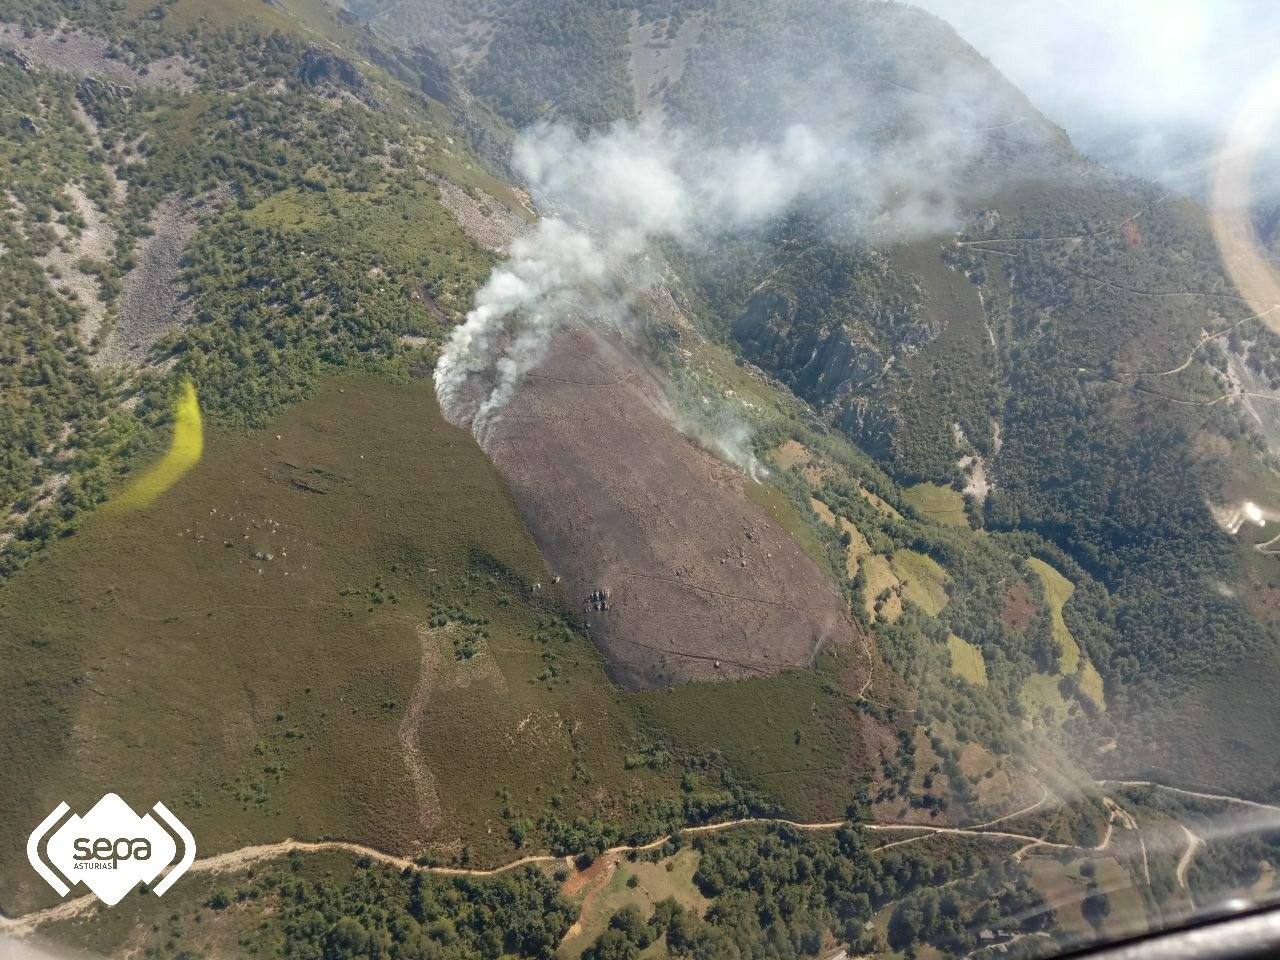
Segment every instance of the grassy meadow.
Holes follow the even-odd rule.
[[[0,820],[6,827],[0,906],[15,913],[49,900],[20,851],[26,833],[61,799],[82,810],[111,788],[140,810],[162,799],[193,829],[201,856],[286,837],[347,839],[447,862],[493,863],[552,844],[541,819],[627,828],[659,806],[668,818],[689,795],[716,795],[725,776],[796,815],[838,815],[851,798],[849,784],[862,766],[853,698],[864,666],[842,647],[813,672],[631,696],[608,684],[595,646],[575,628],[572,606],[555,588],[501,480],[470,435],[443,422],[429,382],[362,376],[331,379],[313,396],[257,431],[206,425],[201,458],[178,477],[165,464],[192,443],[191,396],[184,394],[171,451],[72,536],[56,543],[0,589],[0,652],[8,665],[0,680]],[[704,772],[680,790],[688,757]]]
[[[1096,668],[1083,654],[1077,641],[1068,628],[1063,616],[1063,609],[1074,593],[1075,585],[1048,563],[1033,557],[1027,559],[1027,565],[1040,580],[1049,610],[1053,638],[1061,650],[1058,660],[1056,676],[1076,676],[1081,691],[1099,709],[1105,709],[1103,681]],[[1024,703],[1038,711],[1048,707],[1056,712],[1060,709],[1065,710],[1065,704],[1058,692],[1052,676],[1040,674],[1029,679],[1023,693]]]
[[[203,459],[150,505],[101,513],[0,588],[0,644],[7,667],[0,679],[0,818],[7,829],[0,901],[13,912],[46,896],[20,851],[28,830],[62,798],[81,809],[112,788],[141,810],[161,799],[192,827],[203,854],[282,837],[340,836],[402,851],[422,850],[444,837],[476,837],[478,856],[506,856],[513,841],[491,827],[503,803],[540,809],[556,793],[566,812],[597,813],[663,780],[650,770],[625,771],[623,752],[636,734],[588,639],[562,626],[566,613],[498,475],[469,436],[442,421],[428,382],[335,381],[261,432],[209,431]],[[435,778],[436,801],[423,815],[405,760],[400,727],[421,675],[422,653],[417,628],[437,617],[467,621],[483,633],[499,669],[486,681],[427,691],[416,737]]]

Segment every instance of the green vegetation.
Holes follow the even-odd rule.
[[[56,545],[0,588],[0,638],[8,668],[2,681],[0,811],[18,845],[24,824],[61,798],[84,807],[104,777],[136,805],[162,798],[193,828],[205,853],[286,837],[338,835],[447,862],[492,863],[531,849],[591,856],[610,844],[655,836],[687,824],[762,811],[838,817],[852,798],[850,785],[867,765],[857,734],[866,722],[855,700],[864,668],[848,647],[825,656],[816,674],[798,671],[771,678],[626,697],[607,683],[597,650],[580,631],[528,538],[497,473],[468,435],[442,422],[427,381],[366,377],[332,379],[315,396],[255,431],[210,424],[201,460],[151,503],[92,516],[78,537]],[[167,719],[177,708],[186,719],[178,743]],[[19,898],[4,905],[15,912],[31,904]],[[127,753],[127,782],[118,774]]]
[[[1051,566],[1038,558],[1028,558],[1027,564],[1041,580],[1050,612],[1053,640],[1062,648],[1058,660],[1058,670],[1064,674],[1075,674],[1080,668],[1080,649],[1065,623],[1062,610],[1074,592],[1074,585]]]
[[[143,936],[150,956],[165,957],[253,955],[292,960],[308,958],[446,958],[450,960],[496,960],[501,956],[549,960],[575,913],[551,878],[530,868],[486,879],[436,877],[417,873],[406,874],[341,855],[295,856],[232,876],[195,876],[179,885],[161,903],[146,892],[132,896],[110,911],[101,911],[91,924],[70,922],[56,925],[51,932],[61,941],[115,956]]]
[[[937,849],[912,848],[872,857],[860,830],[845,828],[830,834],[810,834],[784,827],[699,838],[694,842],[702,855],[693,881],[712,902],[703,919],[674,899],[659,902],[648,917],[633,904],[618,911],[584,957],[635,957],[655,943],[671,956],[715,959],[733,957],[797,957],[817,955],[830,941],[846,944],[855,954],[910,949],[932,944],[959,956],[976,947],[981,929],[1005,925],[1027,933],[1049,926],[1042,902],[1019,867],[1011,861],[986,866],[986,855],[957,844]],[[883,935],[869,921],[879,909],[892,915]]]
[[[711,749],[741,778],[795,816],[820,819],[840,815],[852,798],[852,786],[869,762],[859,736],[864,720],[851,694],[856,694],[859,668],[853,651],[845,646],[822,656],[814,671],[789,671],[770,678],[685,685],[661,692],[637,694],[634,699],[641,716],[668,732],[678,750],[695,755]]]
[[[599,890],[589,888],[575,932],[562,943],[559,953],[561,957],[577,957],[610,928],[619,929],[619,924],[612,919],[622,911],[636,911],[641,919],[651,916],[659,903],[670,899],[694,915],[701,916],[709,904],[694,882],[694,876],[700,861],[700,855],[696,849],[685,848],[671,856],[655,861],[648,859],[621,859],[612,874],[607,874]]]
[[[1108,182],[1068,188],[1038,186],[1013,199],[1020,209],[983,238],[1090,235],[1076,243],[988,243],[1006,255],[983,257],[964,247],[957,261],[988,289],[988,304],[1011,297],[1009,362],[1014,374],[1003,415],[1002,482],[986,501],[989,525],[1035,530],[1050,538],[1107,588],[1112,598],[1097,610],[1104,620],[1121,627],[1109,658],[1090,645],[1097,632],[1071,621],[1080,586],[1066,616],[1072,632],[1113,690],[1111,711],[1155,734],[1164,724],[1157,716],[1170,693],[1200,683],[1264,645],[1264,630],[1247,609],[1216,592],[1211,584],[1238,582],[1236,552],[1204,507],[1226,483],[1225,462],[1205,451],[1246,441],[1244,424],[1229,407],[1168,402],[1159,395],[1192,400],[1221,393],[1197,365],[1156,385],[1134,380],[1133,371],[1172,369],[1183,360],[1204,327],[1215,328],[1241,312],[1219,272],[1202,216],[1185,204],[1161,201],[1154,191],[1131,184]],[[1142,243],[1128,243],[1121,232],[1104,228],[1140,213]],[[1155,298],[1170,308],[1155,315],[1148,310]],[[1057,319],[1052,325],[1040,322],[1051,310]]]
[[[624,33],[630,16],[623,5],[582,0],[543,0],[513,4],[507,16],[489,22],[491,32],[483,58],[470,74],[471,86],[517,128],[558,116],[591,126],[604,126],[616,118],[632,115],[632,98]]]
[[[1074,593],[1074,585],[1050,565],[1035,557],[1027,559],[1027,564],[1040,580],[1049,609],[1053,643],[1059,652],[1053,674],[1070,679],[1079,691],[1099,710],[1106,709],[1102,678],[1089,660],[1083,659],[1079,645],[1066,625],[1063,613],[1066,604]],[[1037,710],[1048,706],[1057,711],[1066,707],[1061,697],[1053,697],[1045,675],[1030,678],[1028,682],[1032,689],[1024,691],[1025,702]]]
[[[390,849],[416,849],[438,837],[470,837],[475,858],[496,859],[516,848],[510,836],[488,834],[483,825],[509,808],[511,821],[553,814],[567,823],[610,810],[615,836],[650,792],[678,794],[679,771],[626,770],[623,753],[637,735],[589,640],[563,625],[565,610],[495,471],[470,437],[441,421],[428,382],[337,381],[263,430],[246,434],[212,426],[202,461],[150,506],[91,518],[79,536],[46,553],[0,589],[0,642],[7,667],[2,679],[0,809],[12,839],[4,863],[19,868],[22,825],[61,799],[85,806],[106,781],[136,805],[163,799],[193,828],[207,852],[288,836],[343,835]],[[480,697],[463,685],[429,689],[413,736],[430,771],[452,770],[420,796],[409,773],[401,728],[419,680],[424,656],[416,629],[439,615],[483,621],[496,672],[475,681],[483,690],[501,682],[502,695]],[[179,732],[168,719],[176,709],[186,718]],[[541,847],[549,841],[530,834],[524,842]]]
[[[964,499],[958,491],[932,483],[925,482],[903,489],[903,499],[921,514],[940,523],[958,525],[968,525]]]
[[[976,685],[983,686],[987,683],[986,667],[980,649],[952,633],[947,636],[947,645],[951,660],[951,669],[958,676]]]
[[[949,578],[943,567],[926,554],[903,548],[893,554],[892,566],[901,586],[902,596],[919,607],[930,616],[936,616],[941,613],[947,602],[946,584]]]
[[[174,216],[195,221],[197,235],[182,253],[182,273],[174,284],[146,275],[139,282],[168,304],[169,319],[194,321],[153,348],[193,381],[208,416],[217,422],[264,423],[284,406],[307,396],[324,373],[340,367],[376,368],[404,353],[402,334],[430,348],[463,313],[493,259],[467,239],[425,178],[446,175],[466,189],[479,185],[523,211],[469,149],[454,116],[422,96],[413,70],[399,63],[393,77],[374,64],[398,62],[370,36],[313,0],[277,7],[244,1],[82,4],[0,2],[0,20],[51,32],[63,21],[104,39],[116,69],[145,79],[152,61],[177,57],[188,84],[82,82],[0,57],[1,175],[11,189],[0,205],[0,341],[18,362],[0,367],[0,416],[8,441],[0,455],[0,503],[10,515],[0,532],[0,576],[10,572],[47,542],[76,528],[82,511],[101,502],[112,482],[166,443],[174,378],[90,364],[89,355],[132,319],[121,289],[141,274],[140,245]],[[345,44],[351,59],[336,59],[318,75],[302,71],[317,35]],[[105,252],[77,259],[77,245],[90,232]]]
[[[147,428],[161,425],[167,413],[164,394],[130,412],[119,407],[115,379],[93,369],[79,334],[85,306],[55,291],[44,265],[47,259],[81,234],[86,223],[66,189],[73,182],[96,210],[110,193],[100,166],[101,156],[77,124],[71,107],[75,84],[69,79],[24,72],[0,56],[0,178],[7,190],[0,202],[0,358],[0,509],[0,578],[13,571],[45,542],[74,531],[81,511],[102,500],[108,486],[150,449]],[[30,128],[23,123],[34,117],[41,119]]]
[[[1019,694],[1019,702],[1028,716],[1040,720],[1047,720],[1050,724],[1059,725],[1065,720],[1068,706],[1061,692],[1058,678],[1052,674],[1038,673],[1027,678]]]
[[[834,941],[876,953],[937,944],[958,954],[974,947],[983,926],[1031,933],[1046,928],[1049,916],[1022,869],[1010,861],[988,867],[986,851],[961,843],[931,843],[873,856],[857,828],[813,835],[784,827],[711,835],[622,861],[581,920],[581,932],[560,945],[559,957],[783,957],[797,960]],[[89,921],[60,921],[48,929],[56,941],[113,953],[137,947],[158,958],[240,954],[273,957],[434,957],[497,960],[501,956],[550,960],[574,917],[574,908],[548,875],[528,867],[492,878],[448,878],[392,870],[341,854],[292,856],[225,876],[194,875],[161,902],[141,891]],[[877,911],[892,918],[882,927],[868,922]]]
[[[749,480],[744,483],[745,494],[751,501],[764,508],[770,517],[790,535],[805,552],[822,566],[830,565],[826,549],[816,535],[813,525],[778,486],[772,483]]]
[[[750,815],[964,822],[1027,802],[1025,721],[1056,765],[1077,757],[1272,792],[1277,778],[1275,574],[1216,527],[1204,506],[1247,478],[1267,488],[1259,438],[1219,395],[1218,353],[1157,384],[1142,372],[1176,367],[1205,330],[1224,330],[1240,316],[1198,212],[1084,166],[1028,111],[1028,140],[1005,141],[1051,178],[964,202],[986,212],[956,236],[874,245],[845,214],[792,213],[707,251],[667,251],[673,299],[690,324],[643,323],[675,400],[742,417],[777,471],[745,489],[843,589],[856,627],[829,638],[811,670],[633,695],[618,691],[528,536],[505,487],[471,437],[442,422],[428,383],[435,354],[493,265],[442,201],[438,177],[531,216],[501,170],[510,127],[558,117],[595,129],[633,113],[627,30],[663,17],[667,38],[696,16],[701,39],[664,96],[668,115],[726,143],[767,133],[809,95],[814,63],[848,70],[819,80],[869,94],[868,133],[890,142],[913,115],[900,107],[972,54],[956,36],[903,5],[704,0],[444,2],[420,9],[426,46],[398,50],[322,0],[0,1],[0,20],[51,31],[65,21],[104,39],[110,59],[136,83],[84,83],[0,56],[0,487],[0,808],[3,908],[17,913],[48,894],[28,884],[20,846],[30,824],[61,799],[83,808],[109,783],[140,808],[162,798],[197,832],[203,854],[289,837],[343,836],[443,865],[486,865],[545,850],[589,864],[609,845],[674,835],[651,855],[623,862],[589,895],[581,933],[561,948],[574,911],[548,875],[527,869],[491,881],[445,880],[322,855],[186,883],[162,909],[131,896],[124,911],[55,929],[57,939],[158,956],[526,958],[790,960],[829,949],[969,954],[985,926],[1038,945],[1055,922],[1069,938],[1117,934],[1146,911],[1118,860],[1029,856],[938,836],[873,855],[858,829],[681,835],[680,827]],[[131,326],[126,288],[145,274],[144,242],[177,216],[179,274],[160,291],[176,325],[154,344]],[[1276,855],[1270,835],[1207,849],[1190,873],[1194,893],[1263,884]],[[1087,844],[1099,840],[1098,799],[1026,818],[1020,828]],[[1247,321],[1222,340],[1273,384],[1280,375],[1276,337]],[[147,363],[98,364],[122,330],[141,341]],[[359,0],[350,6],[387,24],[407,12],[400,0]],[[160,57],[178,58],[189,84],[142,82]],[[1029,109],[996,81],[984,109]],[[992,487],[957,492],[979,457]],[[1141,244],[1109,227],[1141,212]],[[1204,815],[1144,801],[1169,819]]]
[[[1030,857],[1027,862],[1027,869],[1034,887],[1053,909],[1054,920],[1067,938],[1076,942],[1119,939],[1145,932],[1147,927],[1145,906],[1132,878],[1119,861],[1111,857],[1098,857],[1089,859]]]

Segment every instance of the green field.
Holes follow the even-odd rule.
[[[910,549],[901,549],[894,553],[891,562],[894,571],[902,585],[902,596],[914,603],[932,617],[938,615],[946,605],[948,598],[945,588],[948,576],[944,568],[930,557]]]
[[[985,662],[979,648],[952,633],[947,638],[952,673],[976,685],[985,686],[987,682],[987,675]]]
[[[1039,578],[1043,586],[1050,612],[1052,635],[1061,648],[1058,664],[1057,676],[1070,676],[1079,674],[1079,689],[1100,709],[1105,709],[1104,688],[1102,678],[1092,663],[1083,655],[1078,643],[1066,625],[1062,610],[1074,593],[1075,586],[1052,566],[1033,556],[1026,561],[1028,566]],[[1056,710],[1065,706],[1056,688],[1050,694],[1048,681],[1054,677],[1033,677],[1028,682],[1028,687],[1035,683],[1035,689],[1023,691],[1023,703],[1038,707],[1049,706]]]
[[[849,541],[845,549],[845,576],[852,580],[859,568],[862,558],[870,553],[870,547],[865,536],[853,523],[843,517],[836,517],[823,501],[810,497],[810,506],[819,517],[823,523],[842,534],[848,534]]]
[[[1136,935],[1147,931],[1146,912],[1141,893],[1133,878],[1115,858],[1106,856],[1076,860],[1065,864],[1056,858],[1033,856],[1026,860],[1032,883],[1053,909],[1056,921],[1070,942],[1085,943],[1103,939],[1109,940]],[[1095,927],[1084,908],[1085,898],[1095,889],[1105,894],[1108,906],[1106,914]]]
[[[657,903],[669,897],[701,916],[710,902],[699,891],[693,880],[700,858],[698,851],[686,849],[668,858],[656,861],[640,860],[633,863],[622,857],[596,888],[588,888],[577,925],[561,945],[557,955],[563,958],[575,958],[605,930],[612,915],[627,906],[634,906],[644,918],[651,916]]]
[[[1079,668],[1081,654],[1078,644],[1065,624],[1062,610],[1074,592],[1074,585],[1053,567],[1041,560],[1033,557],[1027,560],[1027,564],[1038,577],[1043,585],[1046,599],[1049,605],[1053,636],[1060,645],[1062,650],[1059,661],[1059,671],[1065,675],[1075,674]]]
[[[563,815],[626,817],[637,797],[672,790],[671,773],[625,769],[625,752],[638,735],[626,705],[605,678],[597,650],[584,636],[562,627],[564,609],[499,477],[471,438],[442,421],[429,383],[347,379],[333,382],[260,432],[208,431],[203,459],[151,506],[94,516],[78,536],[58,543],[0,589],[0,752],[0,821],[5,825],[3,907],[13,912],[45,896],[31,881],[20,847],[31,826],[62,799],[82,808],[112,788],[141,810],[162,799],[190,825],[204,854],[271,839],[336,835],[404,852],[433,847],[448,855],[466,837],[478,858],[503,858],[515,849],[506,829],[490,829],[500,813],[540,815],[555,796]],[[435,775],[435,798],[421,804],[404,757],[400,732],[424,662],[417,627],[439,617],[479,621],[497,670],[476,683],[429,684],[416,738]]]
[[[852,648],[843,645],[820,657],[816,672],[792,670],[773,677],[716,683],[683,685],[667,691],[636,694],[639,715],[669,733],[678,748],[691,752],[714,749],[742,779],[802,817],[823,819],[842,814],[852,795],[857,774],[866,770],[870,759],[861,738],[867,722],[850,701],[860,686],[862,666]]]
[[[902,597],[899,587],[899,581],[893,570],[890,561],[881,555],[873,554],[864,559],[862,568],[866,575],[866,584],[864,590],[864,606],[871,620],[896,621],[902,614]],[[878,616],[874,610],[877,599],[886,590],[890,591],[883,603]]]
[[[902,493],[903,499],[925,517],[941,523],[957,526],[968,526],[964,497],[961,493],[951,488],[928,482],[924,482],[904,489]]]
[[[1052,723],[1060,723],[1066,718],[1068,706],[1059,689],[1059,677],[1049,674],[1035,673],[1024,682],[1019,694],[1019,700],[1024,710],[1030,716],[1038,721],[1047,709],[1052,716]]]
[[[851,799],[849,784],[868,763],[858,733],[863,720],[851,703],[866,665],[846,647],[824,656],[817,671],[629,696],[608,683],[596,647],[576,629],[497,472],[469,435],[443,422],[427,381],[338,378],[259,432],[209,427],[201,460],[149,505],[98,512],[78,535],[53,545],[0,590],[0,651],[9,666],[0,680],[0,816],[9,837],[0,888],[4,908],[16,913],[48,898],[30,879],[20,849],[30,827],[62,798],[82,809],[110,787],[140,809],[162,799],[193,829],[203,855],[275,839],[339,836],[398,852],[485,863],[595,835],[616,839],[640,823],[667,824],[687,760],[701,768],[693,796],[720,797],[722,772],[797,816],[840,814]],[[664,743],[675,751],[657,763],[652,752]],[[595,826],[563,832],[575,820]]]
[[[759,506],[795,540],[800,547],[824,569],[828,566],[826,549],[806,519],[778,486],[768,482],[761,483],[749,480],[743,484],[747,497]]]

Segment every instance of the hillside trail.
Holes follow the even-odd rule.
[[[1216,332],[1203,334],[1200,339],[1180,364],[1172,368],[1161,371],[1141,371],[1122,374],[1121,377],[1133,379],[1170,377],[1182,372],[1191,366],[1197,354],[1206,344],[1228,336],[1231,332],[1243,324],[1252,320],[1263,319],[1280,309],[1280,303],[1267,309],[1238,319],[1223,329]]]
[[[955,246],[973,246],[984,247],[991,244],[1011,243],[1026,244],[1076,242],[1115,234],[1123,230],[1125,226],[1137,220],[1150,210],[1167,200],[1173,193],[1166,192],[1149,205],[1127,216],[1115,223],[1094,231],[1062,236],[1040,237],[994,237],[955,241]]]
[[[1247,799],[1232,795],[1202,792],[1181,788],[1146,780],[1119,780],[1104,779],[1096,781],[1099,786],[1138,787],[1148,787],[1200,799],[1230,803],[1280,813],[1280,806]]]
[[[409,858],[350,841],[303,841],[290,838],[276,843],[254,845],[196,860],[189,869],[189,873],[219,873],[234,872],[263,861],[275,859],[294,853],[343,852],[401,870],[448,877],[493,877],[525,866],[541,864],[562,864],[576,875],[582,872],[576,868],[572,857],[541,854],[525,856],[492,868],[474,868],[422,865]],[[13,936],[28,936],[38,927],[55,922],[73,919],[90,911],[99,901],[90,893],[54,906],[15,917],[0,916],[0,932]],[[776,818],[746,818],[688,827],[679,831],[681,836],[711,834],[744,827],[774,825],[810,832],[826,832],[854,825],[848,820],[805,822]],[[935,834],[963,835],[1004,840],[1013,839],[1064,849],[1073,848],[1024,834],[961,827],[945,828],[903,823],[871,823],[858,825],[867,831],[923,831],[924,836]],[[671,833],[642,844],[613,846],[603,851],[598,859],[616,858],[631,853],[641,853],[659,848],[673,839]]]
[[[1185,891],[1193,909],[1195,905],[1193,897],[1187,883],[1187,874],[1197,852],[1204,843],[1203,839],[1194,833],[1185,824],[1180,826],[1186,837],[1187,845],[1178,862],[1175,875],[1179,886]]]
[[[871,849],[872,854],[938,835],[971,837],[1023,842],[1015,857],[1035,847],[1101,853],[1110,847],[1117,813],[1129,824],[1132,820],[1114,803],[1108,804],[1110,814],[1104,838],[1094,847],[1084,847],[1017,832],[989,829],[990,826],[1032,813],[1048,801],[1049,791],[1044,785],[1044,795],[1037,802],[1005,816],[970,827],[942,827],[920,824],[890,822],[855,823],[847,819],[805,822],[773,817],[751,817],[687,827],[678,831],[680,836],[711,834],[749,826],[783,826],[807,832],[824,832],[851,826],[870,832],[914,832],[918,834]],[[475,868],[422,865],[409,858],[347,840],[303,841],[290,838],[279,842],[251,846],[195,860],[188,871],[192,873],[231,873],[265,860],[276,859],[294,853],[343,852],[400,870],[449,877],[492,877],[532,864],[563,864],[575,876],[580,873],[572,857],[549,854],[528,855],[491,868]],[[0,933],[18,937],[30,936],[41,925],[78,918],[91,910],[100,902],[91,893],[56,905],[14,917],[0,914]],[[1098,786],[1145,786],[1203,799],[1239,804],[1280,813],[1280,807],[1229,795],[1198,792],[1147,781],[1098,780]],[[655,850],[673,839],[674,834],[667,834],[646,843],[610,847],[600,854],[601,859]],[[1185,874],[1202,840],[1185,827],[1189,840],[1178,869],[1178,881],[1185,889]]]
[[[1185,406],[1209,407],[1234,399],[1260,399],[1276,401],[1280,401],[1280,394],[1274,394],[1245,391],[1237,391],[1229,392],[1208,400],[1174,397],[1134,385],[1133,389],[1137,392],[1150,397]],[[1120,386],[1125,386],[1120,381],[1112,379],[1107,381]]]

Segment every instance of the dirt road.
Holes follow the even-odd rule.
[[[357,843],[345,841],[303,841],[288,839],[276,843],[250,846],[194,861],[190,873],[218,873],[235,871],[261,861],[279,858],[294,853],[344,852],[395,868],[443,876],[491,877],[528,865],[560,864],[577,873],[573,858],[544,854],[525,856],[493,868],[473,868],[420,865],[411,859]],[[1132,818],[1114,804],[1107,804],[1111,813],[1104,838],[1093,848],[1053,841],[1023,833],[987,829],[992,825],[1033,813],[1049,799],[1047,786],[1042,797],[1035,803],[1007,815],[971,827],[947,827],[902,823],[860,823],[858,828],[875,833],[911,832],[915,835],[874,848],[873,854],[938,835],[980,837],[1023,843],[1016,856],[1034,847],[1100,853],[1110,847],[1115,819],[1119,814],[1127,828],[1137,828]],[[21,937],[46,924],[74,918],[91,910],[99,901],[90,894],[14,918],[0,916],[0,933]],[[850,820],[803,822],[779,818],[742,818],[734,820],[688,827],[680,831],[682,836],[710,834],[742,827],[780,825],[803,831],[822,832],[854,825]],[[1280,807],[1226,795],[1203,793],[1146,781],[1098,781],[1099,786],[1145,786],[1204,799],[1235,803],[1280,813]],[[1184,826],[1189,841],[1177,868],[1178,883],[1186,890],[1186,872],[1203,841]],[[632,852],[642,852],[659,848],[673,838],[669,834],[639,845],[619,845],[603,851],[601,858],[612,858]]]
[[[1108,786],[1131,787],[1148,787],[1200,799],[1232,803],[1258,809],[1280,813],[1280,806],[1254,801],[1239,797],[1230,795],[1201,792],[1191,790],[1143,780],[1098,780],[1098,785],[1104,787]]]
[[[1187,873],[1199,848],[1205,842],[1186,826],[1182,824],[1181,828],[1186,835],[1187,845],[1177,865],[1176,876],[1178,884],[1186,892],[1194,910],[1194,901],[1187,884]]]
[[[526,856],[493,868],[470,868],[421,865],[410,859],[368,846],[346,841],[325,841],[311,842],[288,839],[277,843],[251,846],[196,860],[190,868],[190,873],[214,873],[233,872],[262,861],[279,858],[294,853],[344,852],[395,868],[443,876],[492,877],[527,865],[562,864],[576,873],[573,858],[547,854]],[[99,901],[93,895],[87,895],[15,918],[0,917],[0,933],[18,937],[27,936],[45,924],[72,919],[90,911]],[[1059,849],[1079,849],[1027,835],[973,828],[943,828],[914,824],[881,823],[860,825],[867,831],[925,831],[922,836],[908,838],[913,841],[935,834],[950,834],[1020,840]],[[689,827],[680,831],[683,836],[715,833],[747,826],[781,825],[804,831],[820,832],[835,830],[851,824],[848,820],[821,821],[808,823],[778,818],[743,818],[735,820]],[[659,848],[673,838],[670,834],[642,844],[615,846],[604,851],[600,858],[612,858],[632,852],[642,852]]]

